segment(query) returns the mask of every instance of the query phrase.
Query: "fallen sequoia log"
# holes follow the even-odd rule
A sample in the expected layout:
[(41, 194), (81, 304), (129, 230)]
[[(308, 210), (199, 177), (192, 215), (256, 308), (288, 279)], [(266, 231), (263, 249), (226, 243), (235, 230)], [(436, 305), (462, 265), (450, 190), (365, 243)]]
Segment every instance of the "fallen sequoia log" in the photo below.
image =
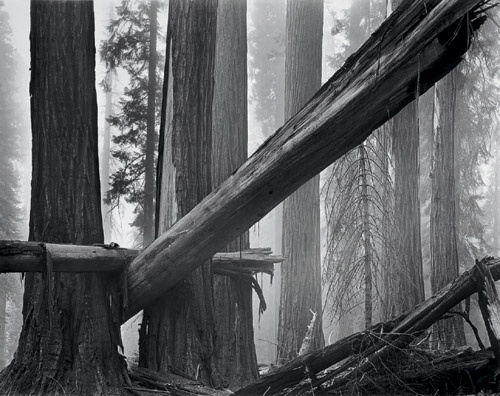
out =
[[(361, 381), (373, 382), (367, 374), (384, 363), (395, 350), (404, 349), (435, 322), (464, 299), (478, 291), (478, 279), (484, 279), (484, 273), (476, 266), (464, 273), (436, 294), (419, 305), (413, 310), (389, 322), (378, 324), (367, 330), (354, 334), (320, 350), (301, 356), (261, 378), (252, 384), (234, 393), (239, 396), (250, 396), (264, 393), (268, 396), (278, 394), (286, 388), (295, 388), (295, 394), (304, 394), (308, 389), (332, 393), (344, 391), (353, 383), (358, 387), (366, 386)], [(500, 259), (485, 258), (481, 263), (489, 272), (494, 280), (500, 279)], [(490, 376), (489, 380), (495, 384), (497, 370), (493, 370), (491, 365), (496, 366), (496, 362), (483, 362), (484, 368)], [(342, 364), (319, 377), (321, 372), (338, 363)], [(322, 384), (328, 384), (326, 388)], [(306, 381), (305, 385), (300, 383)]]
[(481, 0), (433, 0), (421, 1), (405, 0), (369, 39), (317, 93), (305, 106), (270, 138), (232, 175), (185, 216), (164, 233), (134, 259), (128, 269), (129, 306), (124, 319), (131, 317), (187, 276), (196, 268), (254, 224), (299, 187), (330, 164), (366, 139), (372, 131), (393, 116), (419, 94), (423, 93), (461, 61), (463, 53), (468, 49), (473, 31), (485, 20), (480, 7), (486, 3)]
[[(42, 272), (47, 271), (47, 255), (50, 255), (52, 266), (51, 270), (55, 272), (107, 272), (122, 271), (139, 254), (139, 250), (121, 248), (117, 244), (85, 246), (79, 245), (57, 244), (24, 241), (0, 240), (0, 273), (11, 272)], [(223, 252), (217, 253), (211, 258), (215, 273), (223, 275), (229, 273), (237, 275), (242, 274), (252, 275), (261, 272), (273, 275), (274, 264), (280, 263), (285, 259), (281, 256), (272, 255), (271, 248), (255, 248), (239, 252)]]

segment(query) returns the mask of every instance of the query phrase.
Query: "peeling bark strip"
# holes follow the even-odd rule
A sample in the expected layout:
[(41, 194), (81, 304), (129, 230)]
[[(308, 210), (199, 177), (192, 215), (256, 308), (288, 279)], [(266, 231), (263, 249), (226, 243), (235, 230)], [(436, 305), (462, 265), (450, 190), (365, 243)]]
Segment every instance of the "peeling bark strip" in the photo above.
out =
[[(470, 35), (466, 25), (457, 32), (458, 25), (445, 30), (457, 21), (470, 22), (478, 15), (463, 16), (484, 2), (480, 0), (415, 1), (406, 0), (324, 86), (315, 96), (228, 179), (139, 255), (130, 265), (128, 275), (130, 306), (126, 316), (130, 317), (183, 279), (206, 259), (222, 248), (256, 222), (305, 182), (362, 141), (375, 129), (395, 114), (414, 97), (417, 81), (420, 85), (418, 92), (423, 93), (458, 64), (469, 45)], [(185, 233), (168, 246), (165, 242), (170, 235)], [(478, 28), (478, 23), (468, 27)]]
[[(341, 387), (354, 378), (361, 378), (363, 374), (374, 368), (376, 362), (392, 350), (406, 346), (420, 334), (461, 301), (474, 293), (478, 290), (478, 279), (480, 272), (477, 266), (464, 273), (433, 296), (422, 303), (414, 309), (389, 322), (378, 324), (365, 331), (354, 334), (320, 350), (301, 356), (271, 373), (261, 378), (253, 384), (236, 392), (236, 396), (250, 396), (264, 394), (270, 396), (280, 392), (285, 388), (295, 386), (303, 380), (308, 378), (347, 358), (352, 357), (332, 372), (313, 382), (312, 386), (318, 386), (330, 379), (331, 388)], [(490, 272), (494, 280), (500, 280), (500, 259), (485, 259), (482, 263)], [(311, 384), (306, 384), (310, 390)]]

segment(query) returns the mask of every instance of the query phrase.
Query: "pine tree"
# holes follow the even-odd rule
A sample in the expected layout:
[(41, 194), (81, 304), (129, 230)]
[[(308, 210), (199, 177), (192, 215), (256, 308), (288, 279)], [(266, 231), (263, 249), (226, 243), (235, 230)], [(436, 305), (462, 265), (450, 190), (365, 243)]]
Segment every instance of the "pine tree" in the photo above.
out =
[[(124, 70), (127, 74), (129, 82), (120, 101), (121, 110), (108, 119), (111, 125), (119, 130), (121, 134), (113, 136), (112, 157), (116, 160), (118, 168), (111, 176), (110, 188), (106, 202), (111, 205), (111, 209), (117, 206), (122, 198), (134, 205), (136, 217), (132, 225), (139, 228), (143, 237), (142, 245), (150, 243), (153, 238), (154, 189), (155, 149), (157, 142), (157, 129), (159, 125), (159, 115), (161, 99), (161, 85), (155, 82), (162, 82), (163, 56), (161, 51), (156, 50), (156, 37), (162, 38), (157, 26), (157, 11), (160, 6), (159, 1), (142, 1), (134, 3), (124, 0), (116, 9), (116, 19), (112, 20), (108, 28), (110, 35), (109, 39), (101, 43), (100, 54), (109, 71)], [(104, 88), (109, 89), (104, 82)]]

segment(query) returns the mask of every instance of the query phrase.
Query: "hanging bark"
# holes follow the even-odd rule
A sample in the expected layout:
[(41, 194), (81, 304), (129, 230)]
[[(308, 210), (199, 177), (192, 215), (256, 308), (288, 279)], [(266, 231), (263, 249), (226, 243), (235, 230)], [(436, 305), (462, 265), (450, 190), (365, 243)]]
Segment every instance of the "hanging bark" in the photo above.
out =
[[(90, 244), (103, 242), (103, 234), (100, 201), (97, 136), (97, 109), (95, 87), (95, 60), (93, 3), (88, 1), (32, 1), (31, 6), (31, 107), (33, 142), (33, 173), (29, 239), (49, 242)], [(120, 342), (118, 319), (112, 313), (114, 295), (111, 288), (112, 281), (101, 274), (51, 274), (49, 270), (45, 275), (26, 274), (23, 314), (23, 327), (14, 361), (0, 375), (0, 393), (4, 395), (37, 394), (106, 395), (121, 394), (123, 382), (127, 380), (126, 366), (116, 350)]]
[[(456, 71), (453, 71), (436, 84), (434, 100), (434, 114), (433, 129), (434, 133), (433, 150), (432, 183), (431, 222), (431, 281), (432, 291), (436, 292), (458, 275), (459, 271), (457, 244), (457, 226), (455, 174), (455, 147), (454, 138), (455, 132), (454, 119), (456, 92)], [(462, 318), (457, 316), (440, 322), (434, 327), (434, 344), (447, 349), (466, 344)]]
[[(158, 186), (157, 209), (158, 235), (167, 230), (175, 221), (179, 222), (200, 201), (211, 191), (211, 112), (212, 108), (217, 2), (213, 0), (205, 2), (178, 0), (169, 2), (169, 21), (167, 33), (167, 48), (165, 70), (164, 94), (160, 132), (160, 157), (157, 180)], [(172, 367), (206, 384), (217, 386), (222, 382), (216, 363), (218, 351), (214, 349), (215, 333), (212, 276), (212, 267), (207, 256), (196, 264), (198, 268), (168, 293), (161, 296), (144, 310), (140, 332), (139, 351), (139, 366), (163, 372), (167, 372)]]
[[(283, 203), (283, 225), (282, 250), (286, 260), (281, 269), (281, 291), (278, 332), (277, 362), (283, 363), (297, 356), (308, 328), (310, 311), (322, 313), (321, 296), (320, 218), (319, 174), (302, 186)], [(285, 68), (285, 119), (291, 118), (313, 95), (321, 84), (322, 27), (323, 17), (323, 0), (287, 0), (287, 34)], [(311, 341), (311, 349), (316, 350), (324, 345), (321, 315), (317, 321)]]
[[(318, 93), (244, 164), (210, 195), (156, 240), (131, 263), (128, 274), (130, 304), (125, 317), (131, 317), (146, 305), (174, 286), (202, 262), (232, 241), (307, 180), (365, 139), (370, 133), (412, 100), (417, 82), (421, 84), (418, 92), (423, 93), (437, 80), (454, 68), (462, 60), (461, 56), (468, 47), (471, 37), (470, 28), (477, 29), (483, 20), (477, 12), (461, 19), (465, 13), (478, 6), (481, 0), (414, 2), (407, 0), (381, 26)], [(455, 24), (449, 31), (445, 29), (455, 21), (462, 21), (462, 25)], [(464, 21), (470, 21), (470, 26), (463, 25)]]

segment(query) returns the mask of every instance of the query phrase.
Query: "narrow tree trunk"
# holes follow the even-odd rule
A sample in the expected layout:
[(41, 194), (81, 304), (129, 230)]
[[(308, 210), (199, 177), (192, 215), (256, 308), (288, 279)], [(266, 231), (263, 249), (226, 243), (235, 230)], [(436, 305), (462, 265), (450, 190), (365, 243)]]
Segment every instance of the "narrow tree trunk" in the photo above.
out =
[[(281, 295), (278, 334), (278, 362), (283, 363), (297, 356), (308, 327), (311, 310), (322, 315), (321, 295), (320, 222), (319, 189), (319, 174), (306, 183), (286, 200), (283, 205), (283, 255), (287, 257), (281, 269)], [(285, 118), (290, 118), (296, 113), (321, 85), (321, 70), (323, 7), (323, 0), (287, 0), (287, 38), (285, 68)], [(311, 345), (313, 350), (324, 346), (321, 315), (317, 320)]]
[[(167, 50), (165, 68), (164, 93), (160, 134), (160, 159), (158, 167), (157, 226), (159, 235), (185, 215), (202, 199), (208, 194), (211, 188), (211, 120), (214, 69), (217, 1), (213, 0), (205, 2), (178, 0), (171, 0), (169, 6), (169, 22), (167, 34)], [(166, 373), (171, 368), (181, 371), (209, 385), (222, 385), (222, 380), (216, 366), (218, 351), (214, 349), (215, 333), (211, 262), (200, 263), (198, 268), (182, 282), (145, 309), (140, 332), (139, 359), (140, 366)]]
[[(111, 236), (111, 216), (110, 207), (103, 202), (107, 198), (107, 193), (110, 188), (109, 184), (110, 182), (110, 149), (111, 129), (111, 125), (108, 119), (114, 115), (113, 102), (113, 71), (108, 71), (106, 75), (105, 90), (105, 123), (100, 161), (101, 192), (103, 205), (102, 206), (104, 237), (105, 242), (110, 242)], [(109, 21), (113, 20), (114, 16), (114, 6), (110, 5)]]
[[(90, 244), (103, 241), (98, 164), (97, 129), (97, 110), (95, 88), (95, 65), (93, 3), (88, 1), (32, 1), (31, 6), (31, 105), (33, 140), (33, 162), (32, 195), (29, 240), (66, 243)], [(110, 279), (98, 274), (52, 274), (48, 269), (46, 274), (26, 274), (23, 316), (23, 327), (14, 361), (0, 374), (0, 393), (4, 395), (28, 394), (33, 395), (105, 395), (120, 394), (123, 381), (127, 379), (126, 368), (116, 349), (120, 342), (118, 325), (120, 318), (113, 317), (110, 303), (116, 296), (112, 292)], [(49, 270), (50, 255), (46, 259)]]
[(156, 101), (156, 78), (157, 56), (157, 17), (159, 2), (156, 0), (152, 0), (150, 6), (150, 20), (148, 74), (148, 94), (146, 148), (145, 161), (144, 207), (143, 240), (143, 247), (148, 245), (154, 240), (154, 215), (155, 177), (154, 173), (155, 169), (154, 163), (155, 159), (156, 137), (155, 125)]
[[(212, 185), (215, 189), (222, 182), (247, 159), (248, 132), (247, 109), (247, 85), (246, 0), (219, 0), (217, 14), (217, 33), (214, 94), (212, 122)], [(215, 346), (218, 352), (218, 365), (225, 387), (236, 389), (246, 385), (258, 378), (257, 360), (254, 342), (251, 281), (242, 276), (226, 276), (214, 275), (214, 296), (217, 338)], [(228, 245), (224, 251), (229, 252), (238, 252), (249, 248), (249, 235), (246, 231), (239, 238)]]
[[(457, 239), (454, 158), (454, 131), (456, 88), (456, 70), (454, 70), (435, 85), (434, 108), (434, 119), (433, 128), (434, 132), (433, 153), (432, 185), (431, 224), (431, 284), (433, 294), (439, 290), (449, 282), (458, 276), (459, 272), (457, 244)], [(434, 345), (450, 348), (466, 344), (462, 319), (456, 315), (451, 318), (440, 322), (434, 326)]]
[(364, 288), (364, 293), (365, 297), (364, 302), (364, 314), (365, 328), (369, 328), (372, 324), (373, 310), (372, 302), (373, 298), (373, 269), (372, 234), (370, 220), (370, 209), (368, 191), (368, 178), (367, 155), (364, 143), (359, 146), (360, 180), (362, 185), (361, 188), (362, 216), (363, 230), (363, 236)]

